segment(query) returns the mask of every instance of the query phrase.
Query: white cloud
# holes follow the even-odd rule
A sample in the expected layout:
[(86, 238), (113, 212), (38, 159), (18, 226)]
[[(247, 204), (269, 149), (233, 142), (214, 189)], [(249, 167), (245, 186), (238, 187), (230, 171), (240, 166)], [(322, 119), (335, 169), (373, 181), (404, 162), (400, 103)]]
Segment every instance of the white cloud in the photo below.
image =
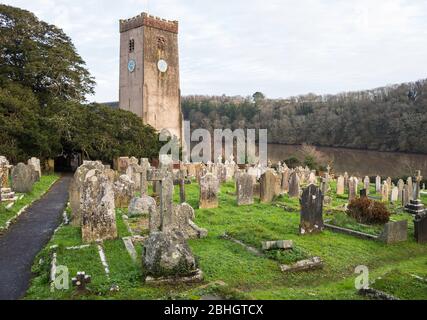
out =
[(180, 21), (181, 86), (183, 94), (240, 94), (245, 95), (261, 90), (271, 97), (283, 97), (311, 92), (328, 93), (369, 88), (391, 83), (415, 80), (426, 77), (427, 67), (427, 2), (423, 0), (371, 0), (349, 1), (327, 0), (233, 0), (200, 1), (190, 0), (124, 0), (120, 1), (82, 0), (69, 1), (63, 0), (10, 0), (3, 2), (35, 12), (41, 19), (59, 26), (71, 37), (98, 83), (95, 99), (99, 101), (112, 101), (118, 98), (118, 66), (119, 44), (118, 20), (146, 11), (159, 16)]

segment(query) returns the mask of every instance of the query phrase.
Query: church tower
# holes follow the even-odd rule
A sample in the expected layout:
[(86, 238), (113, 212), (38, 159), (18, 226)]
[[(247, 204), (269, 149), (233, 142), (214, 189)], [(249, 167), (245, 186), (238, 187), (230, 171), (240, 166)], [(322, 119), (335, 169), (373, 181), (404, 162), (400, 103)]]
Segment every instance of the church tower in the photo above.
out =
[(120, 109), (131, 111), (143, 119), (144, 123), (152, 126), (159, 132), (166, 129), (182, 142), (182, 116), (180, 102), (180, 88), (178, 42), (178, 22), (165, 20), (143, 13), (133, 18), (120, 21), (120, 76), (119, 105)]

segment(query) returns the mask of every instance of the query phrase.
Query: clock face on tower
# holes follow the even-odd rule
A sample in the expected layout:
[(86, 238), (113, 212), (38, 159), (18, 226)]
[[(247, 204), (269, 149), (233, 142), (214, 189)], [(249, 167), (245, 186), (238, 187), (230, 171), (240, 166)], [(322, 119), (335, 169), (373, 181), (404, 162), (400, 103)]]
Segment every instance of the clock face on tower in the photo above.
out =
[(157, 64), (158, 70), (163, 73), (165, 73), (167, 71), (168, 67), (168, 65), (166, 61), (162, 59), (160, 59)]
[(130, 73), (134, 72), (136, 65), (136, 64), (135, 60), (131, 59), (132, 60), (129, 60), (128, 64), (128, 68), (129, 72), (132, 72)]

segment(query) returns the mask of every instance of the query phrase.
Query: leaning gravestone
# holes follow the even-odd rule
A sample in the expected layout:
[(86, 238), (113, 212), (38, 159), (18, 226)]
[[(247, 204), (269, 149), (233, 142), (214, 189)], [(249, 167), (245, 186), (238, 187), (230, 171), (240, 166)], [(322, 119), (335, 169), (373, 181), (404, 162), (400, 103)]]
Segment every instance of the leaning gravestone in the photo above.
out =
[(302, 197), (300, 201), (301, 207), (300, 233), (301, 235), (321, 232), (324, 228), (323, 217), (323, 195), (319, 188), (315, 185), (311, 185), (304, 189), (303, 192)]
[(273, 170), (269, 169), (261, 176), (260, 181), (260, 199), (261, 203), (271, 203), (276, 195), (277, 188), (276, 187), (277, 180), (277, 176)]
[(91, 170), (86, 174), (82, 190), (82, 239), (84, 243), (89, 243), (117, 238), (117, 231), (115, 213), (115, 207), (113, 187), (111, 183), (102, 171), (95, 169), (96, 170)]
[(217, 177), (211, 173), (207, 173), (205, 176), (201, 177), (200, 182), (200, 186), (199, 209), (210, 209), (218, 207), (218, 202), (219, 182)]
[(33, 185), (35, 181), (34, 180), (33, 170), (28, 166), (23, 163), (19, 163), (19, 164), (14, 167), (13, 166), (11, 177), (12, 175), (12, 189), (14, 192), (21, 193), (28, 193), (32, 191)]
[(299, 177), (296, 171), (295, 171), (291, 174), (290, 178), (289, 187), (289, 197), (294, 198), (298, 198), (300, 195), (300, 186)]
[(237, 205), (240, 206), (247, 205), (251, 205), (254, 203), (253, 190), (254, 189), (253, 185), (253, 181), (252, 176), (246, 173), (239, 173), (236, 178), (237, 200)]

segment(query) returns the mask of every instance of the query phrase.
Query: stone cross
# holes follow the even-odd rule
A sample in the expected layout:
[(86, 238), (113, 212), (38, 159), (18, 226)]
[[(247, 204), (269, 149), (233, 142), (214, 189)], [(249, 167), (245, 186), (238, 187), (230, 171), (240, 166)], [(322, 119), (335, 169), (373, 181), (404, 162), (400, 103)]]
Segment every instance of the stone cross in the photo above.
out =
[(415, 179), (416, 179), (414, 190), (414, 196), (413, 194), (414, 200), (416, 200), (420, 199), (420, 192), (421, 182), (423, 178), (421, 175), (421, 171), (417, 171), (417, 175)]
[(175, 178), (174, 184), (179, 186), (180, 190), (180, 202), (181, 204), (186, 202), (185, 182), (186, 174), (185, 170), (181, 169), (180, 169), (176, 175)]
[(90, 275), (86, 275), (85, 272), (78, 272), (76, 276), (77, 277), (72, 278), (72, 285), (76, 287), (76, 288), (79, 293), (83, 293), (87, 291), (86, 285), (90, 283), (91, 283), (91, 277)]
[[(158, 217), (150, 217), (150, 219), (159, 219), (159, 231), (163, 231), (164, 227), (170, 224), (173, 218), (173, 195), (174, 191), (173, 178), (172, 173), (165, 169), (152, 169), (147, 172), (147, 181), (159, 182), (160, 194), (160, 208)], [(154, 231), (153, 229), (149, 231)], [(150, 222), (150, 226), (152, 225)]]

